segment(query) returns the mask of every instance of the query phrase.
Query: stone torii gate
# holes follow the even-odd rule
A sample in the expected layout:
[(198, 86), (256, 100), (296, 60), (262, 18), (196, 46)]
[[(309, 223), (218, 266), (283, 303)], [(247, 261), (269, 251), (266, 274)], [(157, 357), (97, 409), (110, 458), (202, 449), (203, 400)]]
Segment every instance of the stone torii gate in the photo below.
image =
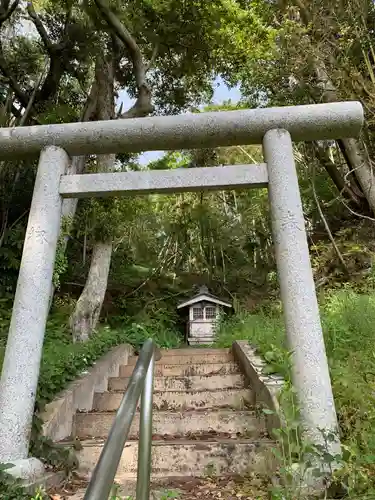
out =
[[(23, 158), (40, 154), (39, 164), (25, 239), (0, 385), (0, 462), (13, 462), (12, 474), (32, 480), (43, 472), (43, 465), (36, 459), (28, 456), (29, 441), (46, 323), (63, 198), (75, 198), (225, 189), (268, 187), (272, 222), (272, 229), (289, 349), (293, 351), (292, 376), (302, 410), (302, 420), (307, 433), (316, 443), (321, 441), (320, 428), (337, 430), (337, 421), (308, 248), (297, 176), (291, 142), (348, 138), (358, 136), (363, 123), (363, 109), (359, 102), (336, 103), (145, 118), (124, 120), (61, 124), (0, 129), (0, 160)], [(245, 144), (263, 144), (265, 163), (256, 165), (240, 165), (204, 168), (76, 175), (66, 175), (72, 156), (77, 155), (218, 147)], [(332, 453), (340, 452), (340, 442), (330, 443)]]

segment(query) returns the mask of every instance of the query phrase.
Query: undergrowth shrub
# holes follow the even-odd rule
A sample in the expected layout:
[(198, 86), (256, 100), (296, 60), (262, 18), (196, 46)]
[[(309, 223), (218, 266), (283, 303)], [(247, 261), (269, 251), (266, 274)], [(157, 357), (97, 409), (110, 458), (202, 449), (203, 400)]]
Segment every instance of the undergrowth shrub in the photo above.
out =
[[(349, 498), (362, 499), (375, 499), (375, 320), (375, 293), (358, 294), (350, 288), (339, 291), (333, 291), (326, 294), (320, 305), (322, 323), (341, 435), (346, 462), (342, 472), (348, 485)], [(253, 314), (242, 312), (231, 318), (224, 319), (217, 327), (217, 346), (229, 347), (235, 339), (248, 340), (269, 363), (269, 371), (277, 372), (289, 379), (289, 363), (284, 326), (280, 308), (276, 308), (269, 311)]]
[[(166, 328), (158, 321), (149, 319), (142, 324), (128, 321), (120, 328), (115, 329), (103, 325), (87, 342), (73, 344), (71, 334), (67, 326), (67, 318), (58, 313), (51, 317), (47, 325), (40, 371), (37, 400), (38, 409), (49, 401), (70, 382), (88, 368), (99, 358), (112, 348), (123, 343), (132, 344), (138, 351), (148, 338), (152, 338), (160, 348), (177, 348), (181, 342), (181, 338), (176, 330), (170, 327)], [(5, 331), (9, 326), (10, 313), (3, 321), (4, 325), (4, 333), (0, 340), (0, 368), (1, 368), (6, 341)]]
[[(172, 322), (162, 316), (154, 318), (142, 317), (142, 323), (123, 318), (120, 326), (113, 328), (109, 326), (101, 326), (95, 334), (85, 343), (73, 343), (71, 334), (68, 325), (66, 309), (62, 309), (55, 312), (49, 319), (47, 324), (42, 356), (37, 397), (37, 408), (40, 409), (73, 380), (89, 367), (99, 358), (115, 346), (125, 343), (130, 344), (139, 350), (147, 338), (152, 338), (160, 348), (175, 348), (179, 346), (182, 340), (179, 332), (173, 328)], [(0, 302), (0, 370), (2, 366), (11, 313), (10, 302)]]
[[(98, 330), (87, 342), (73, 344), (71, 332), (67, 326), (68, 322), (65, 310), (52, 314), (47, 324), (40, 371), (34, 418), (31, 437), (30, 453), (44, 462), (56, 468), (63, 468), (68, 471), (73, 469), (77, 464), (74, 451), (68, 448), (58, 447), (48, 439), (40, 436), (42, 422), (37, 413), (42, 411), (46, 403), (50, 401), (72, 381), (82, 374), (99, 358), (115, 346), (125, 343), (133, 345), (135, 349), (139, 350), (146, 339), (152, 338), (160, 348), (173, 348), (179, 346), (181, 339), (177, 331), (170, 327), (166, 328), (158, 318), (154, 319), (149, 318), (141, 324), (129, 321), (122, 321), (122, 326), (115, 329), (108, 326), (101, 326)], [(7, 474), (6, 468), (2, 469), (0, 464), (0, 497), (9, 500), (17, 499), (22, 500), (30, 497), (20, 485)], [(11, 313), (9, 307), (5, 307), (0, 305), (0, 370), (2, 365)], [(45, 498), (40, 494), (36, 498)]]

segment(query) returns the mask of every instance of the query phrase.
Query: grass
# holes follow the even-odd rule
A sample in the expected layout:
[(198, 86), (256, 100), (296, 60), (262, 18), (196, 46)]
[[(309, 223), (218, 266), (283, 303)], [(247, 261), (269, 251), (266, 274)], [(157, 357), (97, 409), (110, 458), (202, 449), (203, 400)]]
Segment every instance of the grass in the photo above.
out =
[[(326, 347), (344, 449), (348, 464), (346, 472), (352, 498), (364, 500), (375, 499), (375, 307), (375, 293), (357, 293), (350, 289), (345, 290), (327, 293), (320, 305)], [(52, 315), (47, 325), (36, 405), (39, 409), (111, 348), (122, 343), (131, 343), (137, 350), (147, 337), (152, 337), (160, 347), (173, 348), (179, 345), (180, 339), (178, 334), (169, 323), (148, 319), (141, 324), (129, 321), (120, 328), (101, 327), (86, 344), (73, 344), (64, 314), (59, 313)], [(225, 320), (218, 326), (217, 343), (218, 347), (229, 347), (235, 339), (247, 340), (257, 347), (259, 351), (279, 374), (286, 375), (289, 368), (285, 339), (285, 333), (280, 304), (274, 304), (272, 308), (252, 314), (243, 312)], [(10, 315), (8, 309), (2, 308), (0, 303), (0, 367)]]
[[(101, 326), (88, 342), (73, 344), (71, 334), (67, 325), (67, 313), (59, 310), (50, 316), (46, 329), (36, 402), (36, 413), (34, 417), (31, 438), (31, 453), (45, 462), (57, 468), (65, 468), (73, 466), (69, 460), (69, 450), (59, 449), (54, 448), (49, 440), (39, 436), (41, 423), (38, 412), (62, 390), (91, 366), (99, 358), (115, 346), (125, 343), (133, 345), (138, 350), (147, 338), (153, 338), (156, 344), (162, 348), (171, 348), (178, 347), (181, 341), (179, 334), (171, 325), (160, 319), (153, 320), (149, 318), (140, 325), (134, 321), (121, 322), (125, 325), (120, 328), (112, 328), (108, 326)], [(31, 498), (23, 488), (17, 483), (0, 466), (0, 498), (6, 500)], [(2, 365), (10, 319), (10, 308), (0, 303), (0, 370)], [(40, 491), (34, 495), (35, 500), (47, 497)]]
[[(91, 366), (99, 358), (115, 346), (125, 343), (133, 345), (138, 350), (147, 338), (153, 338), (158, 346), (164, 348), (171, 348), (178, 347), (181, 341), (179, 334), (171, 326), (166, 327), (158, 321), (149, 320), (141, 325), (135, 322), (128, 321), (122, 328), (112, 328), (102, 325), (87, 343), (73, 343), (71, 334), (67, 325), (67, 316), (59, 311), (51, 316), (47, 324), (38, 386), (37, 405), (39, 409), (72, 381)], [(6, 338), (10, 316), (9, 311), (0, 311), (0, 370), (2, 365), (6, 342)]]
[[(321, 316), (327, 354), (344, 450), (349, 461), (348, 466), (353, 483), (351, 490), (355, 498), (365, 499), (370, 498), (375, 499), (375, 294), (360, 294), (349, 289), (327, 293), (321, 304)], [(217, 345), (221, 347), (229, 347), (234, 340), (247, 339), (251, 344), (257, 346), (260, 353), (273, 364), (275, 370), (285, 376), (288, 368), (285, 331), (280, 307), (278, 304), (274, 309), (254, 314), (242, 312), (218, 325)]]

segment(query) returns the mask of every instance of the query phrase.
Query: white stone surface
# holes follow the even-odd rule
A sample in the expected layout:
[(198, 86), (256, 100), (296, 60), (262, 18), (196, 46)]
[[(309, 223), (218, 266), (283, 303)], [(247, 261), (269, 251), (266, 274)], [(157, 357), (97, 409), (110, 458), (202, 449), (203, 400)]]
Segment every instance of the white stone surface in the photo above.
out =
[(99, 154), (109, 154), (113, 153), (204, 148), (248, 144), (260, 144), (266, 132), (272, 129), (281, 128), (289, 130), (294, 141), (334, 139), (358, 136), (363, 124), (364, 117), (362, 105), (358, 102), (335, 102), (333, 103), (213, 112), (188, 114), (172, 116), (161, 116), (131, 119), (18, 127), (0, 129), (0, 159), (23, 157), (38, 153), (43, 147), (53, 144), (64, 148), (70, 155)]
[(36, 395), (45, 328), (47, 319), (57, 243), (59, 234), (62, 199), (59, 195), (59, 185), (60, 177), (67, 169), (69, 162), (67, 154), (60, 148), (51, 146), (42, 151), (39, 164), (29, 216), (8, 338), (0, 383), (0, 462), (5, 462), (26, 459), (28, 455), (29, 439)]
[[(323, 443), (323, 438), (319, 429), (337, 432), (338, 426), (318, 306), (308, 248), (303, 211), (293, 153), (293, 147), (290, 133), (285, 130), (270, 130), (264, 137), (264, 155), (268, 166), (269, 178), (269, 198), (270, 202), (272, 230), (286, 329), (288, 348), (292, 353), (292, 371), (293, 383), (296, 390), (301, 408), (301, 418), (307, 434), (315, 443)], [(339, 440), (329, 443), (330, 452), (334, 454), (340, 452)]]
[(76, 175), (66, 175), (62, 177), (60, 187), (60, 194), (65, 198), (75, 197), (73, 198), (97, 197), (159, 193), (194, 192), (203, 190), (217, 190), (242, 188), (255, 188), (266, 187), (268, 180), (266, 164), (255, 164), (253, 165), (239, 165), (215, 167), (206, 167), (190, 169), (184, 168), (169, 170), (163, 170), (90, 174)]

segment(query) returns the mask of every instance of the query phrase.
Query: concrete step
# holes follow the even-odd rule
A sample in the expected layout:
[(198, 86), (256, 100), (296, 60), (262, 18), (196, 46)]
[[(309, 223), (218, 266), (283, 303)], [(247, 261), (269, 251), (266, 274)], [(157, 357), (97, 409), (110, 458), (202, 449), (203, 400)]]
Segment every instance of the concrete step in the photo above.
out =
[[(206, 349), (202, 348), (200, 349), (192, 349), (193, 353), (184, 355), (178, 354), (172, 354), (164, 356), (160, 360), (156, 362), (156, 365), (175, 365), (184, 364), (182, 365), (213, 363), (221, 363), (232, 362), (235, 360), (231, 352), (225, 351), (214, 353), (210, 353), (211, 349), (207, 349), (207, 354)], [(131, 356), (128, 361), (128, 365), (135, 365), (138, 359), (138, 356)]]
[[(252, 392), (250, 389), (231, 389), (223, 390), (219, 389), (214, 391), (194, 391), (188, 390), (183, 392), (179, 391), (154, 391), (154, 408), (158, 410), (181, 410), (199, 408), (231, 407), (237, 409), (243, 409), (253, 401)], [(112, 411), (117, 410), (121, 401), (123, 396), (123, 392), (104, 392), (104, 393), (94, 393), (93, 409), (97, 411)]]
[[(271, 442), (264, 439), (259, 441), (245, 440), (227, 440), (222, 439), (215, 441), (190, 441), (186, 440), (154, 441), (152, 451), (152, 478), (184, 476), (202, 477), (212, 475), (236, 474), (243, 475), (250, 472), (265, 472), (268, 468), (271, 457)], [(137, 469), (137, 442), (129, 441), (125, 446), (116, 475), (115, 480), (120, 483), (135, 476)], [(79, 468), (82, 473), (88, 473), (93, 470), (98, 460), (105, 441), (93, 440), (91, 441), (82, 441), (83, 448), (78, 454)]]
[[(175, 391), (198, 390), (214, 390), (218, 388), (224, 389), (231, 388), (243, 388), (245, 383), (245, 379), (243, 375), (239, 374), (231, 374), (227, 375), (199, 375), (187, 377), (155, 377), (154, 384), (154, 390), (159, 391)], [(111, 391), (124, 391), (128, 385), (130, 377), (118, 377), (109, 379), (108, 388)]]
[[(186, 376), (201, 375), (222, 375), (240, 373), (239, 366), (233, 362), (229, 362), (225, 363), (193, 363), (189, 365), (177, 364), (163, 364), (155, 366), (155, 376), (188, 377)], [(120, 377), (130, 377), (134, 369), (134, 365), (121, 365), (119, 372)]]
[(196, 345), (207, 346), (212, 345), (215, 341), (216, 339), (213, 337), (207, 336), (205, 337), (189, 337), (188, 339), (188, 343), (193, 346)]
[(221, 349), (215, 348), (181, 348), (179, 349), (162, 349), (161, 352), (162, 356), (173, 356), (178, 355), (182, 356), (191, 355), (201, 355), (202, 353), (206, 355), (212, 355), (231, 354), (231, 348), (219, 348)]
[[(192, 434), (197, 438), (213, 438), (219, 436), (231, 438), (235, 437), (258, 438), (265, 435), (265, 423), (262, 417), (258, 418), (253, 411), (212, 410), (208, 411), (172, 412), (165, 411), (153, 412), (153, 434), (157, 436), (170, 436), (182, 438)], [(96, 438), (103, 438), (107, 437), (115, 416), (115, 412), (92, 412), (88, 413), (77, 413), (74, 418), (75, 434), (79, 439)], [(139, 432), (139, 413), (136, 413), (130, 432), (129, 439), (137, 439)]]

